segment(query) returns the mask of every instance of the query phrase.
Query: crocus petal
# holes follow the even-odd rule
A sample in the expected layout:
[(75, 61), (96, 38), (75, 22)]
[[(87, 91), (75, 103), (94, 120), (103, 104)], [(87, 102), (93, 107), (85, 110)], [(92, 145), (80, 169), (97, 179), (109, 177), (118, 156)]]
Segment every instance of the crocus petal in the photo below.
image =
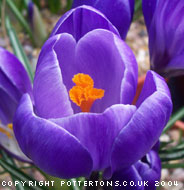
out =
[(3, 124), (11, 123), (13, 119), (13, 115), (15, 111), (17, 105), (23, 93), (29, 93), (32, 99), (32, 90), (31, 83), (27, 74), (21, 63), (19, 61), (14, 55), (4, 49), (0, 47), (0, 92), (1, 96), (0, 107), (0, 119)]
[(27, 73), (24, 68), (20, 62), (14, 55), (2, 48), (0, 48), (0, 68), (3, 73), (9, 78), (13, 85), (14, 85), (23, 93), (29, 93), (29, 94), (32, 98), (32, 89), (30, 81)]
[(39, 58), (35, 75), (33, 92), (35, 101), (36, 110), (38, 115), (45, 118), (55, 118), (67, 116), (73, 113), (69, 99), (68, 93), (64, 84), (63, 83), (62, 75), (59, 64), (57, 55), (54, 49), (55, 45), (60, 41), (60, 49), (61, 57), (63, 62), (68, 64), (68, 69), (71, 69), (70, 63), (74, 62), (73, 61), (72, 52), (73, 54), (75, 46), (75, 41), (71, 35), (67, 34), (62, 34), (59, 36), (55, 36), (47, 41), (43, 47), (41, 52)]
[(17, 86), (12, 83), (14, 82), (10, 80), (6, 75), (0, 67), (0, 88), (5, 92), (11, 96), (14, 101), (18, 102), (21, 96), (21, 92), (17, 87)]
[[(149, 39), (149, 47), (151, 64), (151, 68), (160, 74), (164, 76), (169, 77), (178, 75), (182, 75), (184, 72), (183, 55), (184, 57), (183, 33), (184, 35), (184, 17), (183, 13), (184, 9), (184, 1), (180, 0), (175, 0), (171, 1), (167, 0), (160, 0), (150, 5), (146, 0), (142, 3), (149, 5), (154, 9), (152, 18), (148, 27)], [(145, 20), (149, 20), (149, 16), (146, 14), (147, 12), (145, 11)], [(148, 7), (147, 5), (144, 10), (150, 11), (146, 9)]]
[(160, 76), (153, 72), (149, 71), (147, 74), (146, 80), (141, 94), (140, 96), (140, 100), (138, 100), (138, 108), (131, 120), (127, 125), (127, 126), (122, 129), (118, 137), (116, 138), (112, 152), (112, 172), (119, 168), (122, 168), (130, 166), (146, 154), (154, 145), (157, 142), (160, 135), (170, 116), (172, 108), (172, 104), (168, 88), (164, 81)]
[(156, 7), (159, 0), (142, 0), (142, 6), (145, 22), (148, 30), (149, 30), (151, 23), (155, 10)]
[(116, 190), (128, 189), (129, 190), (144, 190), (144, 188), (142, 184), (141, 183), (142, 179), (135, 167), (136, 166), (131, 166), (130, 168), (119, 171), (114, 173), (111, 179), (114, 183), (114, 185), (113, 189)]
[(88, 32), (98, 28), (105, 29), (109, 30), (118, 35), (119, 35), (119, 33), (116, 28), (112, 25), (104, 15), (97, 10), (89, 6), (81, 6), (74, 9), (73, 9), (63, 15), (57, 23), (52, 32), (51, 35), (52, 36), (57, 35), (55, 34), (66, 33), (71, 34), (76, 40), (77, 41)]
[(94, 112), (102, 112), (108, 107), (114, 104), (121, 103), (127, 104), (131, 104), (135, 94), (137, 85), (137, 64), (133, 54), (129, 47), (119, 38), (111, 32), (103, 30), (98, 29), (90, 32), (81, 39), (77, 45), (76, 56), (76, 64), (80, 72), (84, 72), (88, 74), (92, 77), (97, 88), (105, 89), (105, 95), (102, 100), (96, 101), (91, 111)]
[(152, 151), (153, 150), (156, 152), (158, 152), (160, 148), (160, 141), (158, 140), (156, 144), (152, 147)]
[(107, 17), (118, 30), (120, 33), (122, 38), (125, 39), (126, 35), (133, 17), (134, 7), (134, 0), (109, 0), (105, 1), (93, 0), (74, 0), (73, 5), (73, 7), (76, 7), (82, 5), (90, 5), (99, 10)]
[[(141, 93), (139, 96), (138, 101), (137, 99), (136, 106), (139, 107), (140, 107), (143, 102), (150, 96), (155, 92), (158, 91), (161, 93), (163, 93), (170, 98), (171, 98), (170, 92), (168, 87), (164, 79), (159, 75), (152, 71), (148, 71), (146, 77)], [(168, 109), (169, 113), (166, 115), (170, 116), (170, 111), (172, 111)], [(168, 119), (170, 118), (165, 118)]]
[(121, 129), (128, 123), (135, 111), (136, 107), (132, 105), (114, 105), (106, 110), (103, 114), (84, 113), (76, 114), (72, 116), (54, 120), (51, 120), (65, 129), (77, 138), (83, 146), (87, 148), (91, 155), (93, 160), (93, 171), (97, 170), (101, 170), (109, 166), (112, 145), (114, 140), (118, 134)]
[(184, 52), (183, 54), (175, 56), (164, 69), (165, 70), (160, 72), (162, 72), (162, 75), (166, 76), (170, 76), (174, 77), (175, 76), (179, 76), (184, 74), (184, 66), (183, 62), (184, 58)]
[[(131, 104), (134, 97), (137, 85), (137, 64), (134, 56), (132, 52), (128, 46), (119, 38), (111, 32), (102, 29), (98, 29), (90, 32), (80, 39), (74, 50), (74, 43), (65, 45), (63, 41), (63, 35), (59, 35), (57, 42), (55, 42), (53, 48), (56, 53), (60, 66), (64, 83), (68, 92), (74, 85), (72, 79), (75, 74), (82, 73), (90, 75), (94, 81), (94, 87), (99, 88), (105, 90), (105, 96), (100, 100), (95, 101), (91, 111), (97, 113), (102, 112), (108, 107), (115, 104), (122, 103), (127, 104)], [(72, 103), (74, 113), (80, 112), (79, 107)], [(57, 36), (53, 36), (55, 37), (50, 38), (50, 42), (54, 38)], [(53, 81), (52, 85), (57, 82)], [(41, 68), (43, 67), (39, 62)], [(47, 72), (49, 76), (51, 74)]]
[(17, 106), (18, 104), (18, 103), (14, 98), (13, 96), (12, 98), (12, 94), (9, 94), (1, 88), (0, 89), (0, 98), (1, 96), (0, 105), (0, 120), (3, 124), (7, 125), (6, 124), (12, 123), (14, 114)]
[(33, 106), (30, 98), (28, 94), (24, 94), (22, 98), (19, 106), (16, 112), (14, 119), (14, 132), (17, 140), (23, 152), (39, 167), (48, 174), (62, 178), (69, 178), (83, 176), (89, 176), (92, 168), (92, 162), (91, 157), (88, 152), (75, 137), (70, 134), (64, 129), (53, 123), (47, 120), (37, 117), (33, 112)]
[(153, 150), (151, 150), (146, 156), (147, 162), (149, 163), (145, 163), (142, 161), (141, 160), (136, 163), (135, 166), (137, 170), (141, 176), (143, 181), (148, 181), (148, 186), (145, 186), (145, 190), (154, 190), (156, 189), (155, 185), (155, 181), (159, 181), (161, 176), (161, 162), (158, 153)]

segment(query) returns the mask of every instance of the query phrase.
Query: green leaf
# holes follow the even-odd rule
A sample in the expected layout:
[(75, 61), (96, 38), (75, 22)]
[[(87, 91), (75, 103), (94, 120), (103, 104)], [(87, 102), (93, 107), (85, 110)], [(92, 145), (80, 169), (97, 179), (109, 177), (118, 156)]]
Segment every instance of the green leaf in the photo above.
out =
[(41, 8), (40, 1), (41, 0), (33, 0), (34, 3), (40, 8)]
[[(8, 162), (8, 163), (14, 165), (16, 168), (16, 165), (13, 159), (6, 154), (3, 150), (0, 151), (3, 159), (4, 160)], [(24, 188), (22, 184), (22, 183), (19, 182), (18, 186), (17, 184), (16, 186), (16, 190), (24, 190)], [(13, 182), (18, 181), (14, 176), (10, 175), (12, 179)]]
[(67, 0), (66, 10), (70, 10), (72, 6), (73, 0)]
[(59, 13), (57, 12), (61, 11), (61, 0), (48, 0), (48, 3), (50, 11), (54, 13)]
[(22, 2), (27, 9), (28, 3), (29, 5), (30, 0), (22, 0)]
[(35, 40), (35, 44), (39, 47), (41, 47), (47, 38), (48, 36), (45, 24), (44, 23), (41, 15), (38, 8), (35, 4), (32, 5), (33, 10), (32, 25), (33, 36)]
[(164, 154), (168, 153), (172, 153), (184, 150), (184, 142), (181, 142), (181, 143), (174, 147), (173, 147), (166, 149), (160, 150), (159, 153), (163, 153)]
[(12, 0), (6, 0), (7, 3), (10, 8), (20, 23), (24, 28), (29, 35), (32, 41), (34, 42), (33, 36), (30, 28), (28, 24), (21, 13)]
[(170, 119), (163, 131), (163, 134), (167, 132), (174, 124), (176, 121), (181, 119), (184, 118), (184, 107), (183, 107), (173, 115)]
[(170, 169), (175, 168), (184, 168), (184, 163), (178, 163), (174, 164), (166, 163), (162, 163), (162, 168), (166, 168)]
[(164, 150), (163, 149), (167, 148), (165, 147), (172, 143), (175, 141), (171, 140), (168, 142), (162, 142), (161, 140), (160, 145), (160, 152)]
[(134, 18), (134, 20), (140, 19), (139, 18), (142, 14), (142, 0), (136, 0), (135, 5)]
[(173, 152), (161, 153), (159, 153), (159, 154), (162, 162), (168, 161), (175, 160), (183, 159), (184, 157), (184, 150), (183, 149), (181, 150)]
[(8, 172), (16, 179), (20, 181), (26, 182), (25, 185), (26, 188), (27, 186), (29, 190), (35, 190), (35, 187), (33, 186), (29, 186), (29, 181), (32, 181), (34, 185), (35, 183), (37, 184), (36, 189), (39, 190), (46, 190), (47, 188), (43, 186), (39, 186), (39, 182), (29, 176), (21, 171), (17, 168), (5, 161), (6, 160), (0, 159), (0, 164), (2, 168)]
[(15, 32), (15, 31), (12, 26), (8, 17), (6, 17), (5, 20), (6, 29), (12, 46), (14, 51), (14, 53), (21, 62), (26, 70), (31, 80), (32, 82), (33, 80), (33, 73), (31, 68), (30, 65), (29, 61), (19, 41)]
[(142, 6), (142, 2), (141, 1), (143, 0), (136, 0), (135, 5), (135, 12), (139, 10), (140, 10), (141, 6)]

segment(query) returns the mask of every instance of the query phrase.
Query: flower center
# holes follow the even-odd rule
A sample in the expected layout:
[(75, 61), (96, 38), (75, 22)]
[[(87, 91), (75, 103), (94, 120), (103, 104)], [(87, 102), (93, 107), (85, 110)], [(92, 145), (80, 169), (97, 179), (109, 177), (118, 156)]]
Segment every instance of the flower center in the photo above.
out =
[(11, 130), (12, 132), (13, 128), (13, 124), (11, 123), (7, 125), (7, 128), (2, 125), (0, 125), (0, 132), (4, 134), (9, 138), (13, 138)]
[(104, 90), (94, 88), (94, 82), (92, 78), (89, 75), (81, 73), (79, 73), (73, 76), (72, 81), (76, 84), (69, 92), (70, 99), (78, 106), (79, 106), (82, 112), (89, 112), (93, 104), (96, 99), (101, 99), (104, 95)]

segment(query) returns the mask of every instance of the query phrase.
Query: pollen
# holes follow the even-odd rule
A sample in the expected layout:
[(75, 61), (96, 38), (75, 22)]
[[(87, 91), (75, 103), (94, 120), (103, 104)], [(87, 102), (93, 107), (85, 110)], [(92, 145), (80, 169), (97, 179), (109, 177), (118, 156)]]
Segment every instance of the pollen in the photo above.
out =
[(10, 131), (8, 130), (13, 130), (13, 124), (11, 123), (7, 125), (8, 129), (5, 129), (5, 127), (1, 127), (0, 125), (0, 133), (6, 134), (5, 135), (9, 138), (13, 138), (13, 137)]
[(9, 129), (13, 130), (13, 125), (14, 124), (10, 123), (7, 125)]
[(94, 88), (94, 82), (92, 78), (89, 75), (81, 73), (79, 73), (73, 76), (72, 81), (76, 84), (69, 92), (70, 99), (78, 106), (79, 106), (82, 112), (89, 112), (95, 100), (100, 99), (103, 97), (104, 97), (104, 93), (105, 91), (101, 89)]
[(86, 74), (81, 73), (74, 75), (74, 77), (72, 79), (72, 80), (76, 85), (77, 86), (84, 88), (89, 87), (93, 88), (94, 84), (94, 82), (92, 78), (88, 75)]

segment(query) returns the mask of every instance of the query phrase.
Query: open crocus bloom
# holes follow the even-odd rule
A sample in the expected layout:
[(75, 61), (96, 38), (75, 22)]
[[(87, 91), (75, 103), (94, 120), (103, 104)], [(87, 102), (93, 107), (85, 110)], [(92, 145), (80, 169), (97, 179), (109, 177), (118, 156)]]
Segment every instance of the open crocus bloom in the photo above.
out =
[(63, 33), (50, 37), (43, 47), (40, 54), (35, 75), (33, 90), (34, 104), (28, 94), (23, 95), (15, 115), (14, 122), (14, 131), (18, 142), (23, 152), (40, 168), (51, 175), (63, 178), (69, 178), (83, 176), (89, 176), (92, 171), (104, 171), (105, 178), (110, 178), (114, 172), (129, 168), (139, 160), (154, 146), (170, 116), (172, 105), (168, 88), (163, 78), (151, 71), (148, 72), (143, 89), (136, 106), (131, 104), (135, 94), (137, 83), (137, 63), (131, 50), (117, 35), (110, 31), (103, 29), (95, 29), (85, 34), (77, 41), (74, 35)]
[(184, 74), (184, 45), (183, 41), (184, 31), (184, 16), (183, 12), (184, 6), (184, 0), (143, 0), (143, 11), (146, 24), (149, 35), (149, 47), (151, 63), (151, 68), (156, 71), (160, 74), (167, 77), (182, 75)]
[(32, 88), (31, 83), (27, 74), (24, 68), (17, 58), (12, 54), (4, 49), (0, 47), (0, 102), (0, 146), (4, 148), (7, 151), (12, 154), (16, 157), (21, 160), (28, 161), (30, 161), (22, 152), (20, 149), (14, 136), (13, 129), (12, 130), (13, 124), (12, 126), (13, 118), (14, 114), (21, 97), (23, 93), (28, 93), (32, 99)]
[(102, 0), (104, 1), (96, 0), (74, 0), (73, 3), (73, 7), (76, 7), (82, 5), (89, 5), (97, 9), (103, 13), (112, 23), (118, 30), (123, 40), (124, 39), (125, 39), (127, 33), (133, 17), (134, 9), (134, 0)]

